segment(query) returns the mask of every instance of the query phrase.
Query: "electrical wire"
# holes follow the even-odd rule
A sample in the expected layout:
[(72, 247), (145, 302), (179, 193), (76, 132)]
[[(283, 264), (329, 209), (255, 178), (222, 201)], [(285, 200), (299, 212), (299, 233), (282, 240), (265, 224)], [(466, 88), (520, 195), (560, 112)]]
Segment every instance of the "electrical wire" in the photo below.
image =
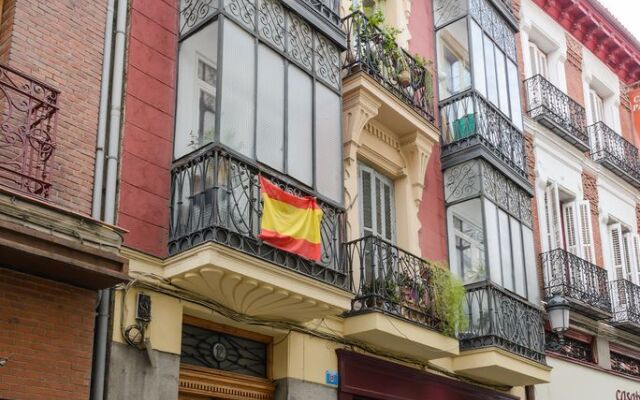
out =
[[(215, 301), (179, 288), (173, 285), (166, 279), (155, 274), (143, 273), (137, 273), (135, 278), (125, 284), (117, 285), (116, 290), (124, 290), (123, 303), (129, 290), (133, 288), (147, 289), (204, 307), (222, 316), (237, 322), (255, 326), (269, 327), (274, 329), (288, 332), (285, 338), (289, 336), (292, 331), (343, 345), (352, 350), (358, 350), (404, 363), (417, 366), (424, 371), (434, 371), (454, 379), (504, 392), (509, 391), (512, 387), (497, 385), (489, 385), (483, 382), (456, 374), (429, 361), (424, 361), (408, 356), (399, 355), (361, 341), (342, 337), (332, 329), (322, 320), (318, 325), (323, 324), (331, 333), (314, 330), (290, 321), (280, 320), (264, 319), (240, 313)], [(125, 328), (124, 313), (125, 304), (121, 309), (121, 331), (124, 337)], [(158, 281), (161, 283), (153, 283), (143, 278), (150, 278)]]

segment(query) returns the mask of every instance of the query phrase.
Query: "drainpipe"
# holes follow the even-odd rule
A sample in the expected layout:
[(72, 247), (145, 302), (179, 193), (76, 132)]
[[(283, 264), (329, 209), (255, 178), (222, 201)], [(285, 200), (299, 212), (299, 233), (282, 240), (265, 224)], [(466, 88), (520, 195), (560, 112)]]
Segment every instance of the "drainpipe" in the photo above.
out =
[(118, 166), (120, 146), (120, 130), (122, 105), (124, 72), (125, 50), (125, 37), (127, 13), (127, 0), (119, 0), (117, 4), (117, 11), (112, 83), (111, 88), (111, 102), (109, 118), (109, 122), (107, 164), (106, 185), (104, 207), (104, 221), (110, 224), (115, 224), (115, 210)]
[(114, 19), (114, 0), (108, 0), (106, 14), (106, 21), (103, 62), (101, 88), (100, 104), (98, 122), (97, 141), (95, 158), (94, 181), (92, 211), (92, 216), (96, 219), (101, 219), (102, 203), (102, 196), (104, 172), (104, 150), (106, 142), (107, 116), (111, 75), (112, 43), (112, 35)]
[[(119, 151), (121, 113), (122, 103), (125, 48), (125, 36), (128, 0), (118, 0), (115, 21), (115, 39), (114, 54), (112, 55), (114, 15), (114, 8), (115, 0), (108, 0), (107, 7), (103, 65), (97, 139), (92, 214), (94, 218), (101, 219), (104, 210), (104, 221), (110, 224), (115, 224), (115, 204)], [(111, 293), (110, 289), (104, 289), (99, 292), (99, 303), (96, 317), (94, 343), (94, 359), (92, 368), (91, 387), (91, 400), (104, 400), (108, 339), (109, 317)], [(109, 125), (108, 139), (109, 145), (107, 157), (106, 186), (104, 205), (102, 196), (105, 154), (105, 147), (107, 140), (107, 113)], [(108, 108), (109, 98), (111, 96), (111, 106)]]

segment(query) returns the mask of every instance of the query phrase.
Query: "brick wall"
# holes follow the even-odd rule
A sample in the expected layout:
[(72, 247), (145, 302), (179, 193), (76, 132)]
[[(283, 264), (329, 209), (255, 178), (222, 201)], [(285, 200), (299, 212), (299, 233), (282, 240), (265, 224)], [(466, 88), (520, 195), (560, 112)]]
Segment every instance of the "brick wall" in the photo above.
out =
[(170, 173), (172, 157), (177, 51), (177, 0), (132, 0), (126, 86), (124, 108), (125, 108), (118, 221), (118, 225), (130, 231), (125, 240), (125, 245), (156, 256), (166, 256), (167, 251), (170, 195)]
[(619, 107), (621, 127), (621, 132), (624, 138), (638, 146), (640, 143), (637, 143), (634, 132), (633, 123), (630, 105), (630, 101), (628, 95), (628, 89), (626, 85), (622, 82), (620, 82), (620, 107)]
[(567, 83), (567, 94), (575, 101), (583, 106), (585, 105), (584, 94), (584, 90), (582, 78), (582, 44), (567, 32), (566, 34), (567, 50), (565, 66), (566, 79)]
[(53, 187), (50, 196), (51, 202), (82, 213), (90, 213), (91, 208), (94, 165), (106, 12), (106, 0), (79, 1), (61, 0), (6, 0), (0, 36), (0, 60), (5, 63), (60, 90), (57, 138), (57, 146), (52, 177)]
[(94, 319), (95, 292), (74, 287), (0, 268), (0, 357), (8, 358), (7, 364), (0, 368), (0, 397), (18, 400), (45, 400), (62, 399), (67, 400), (80, 399), (85, 400), (89, 397)]
[(599, 266), (604, 268), (604, 263), (601, 234), (599, 227), (599, 197), (597, 185), (597, 178), (589, 173), (582, 171), (582, 182), (584, 195), (584, 199), (589, 201), (591, 206), (592, 220), (592, 228), (596, 259), (596, 264)]

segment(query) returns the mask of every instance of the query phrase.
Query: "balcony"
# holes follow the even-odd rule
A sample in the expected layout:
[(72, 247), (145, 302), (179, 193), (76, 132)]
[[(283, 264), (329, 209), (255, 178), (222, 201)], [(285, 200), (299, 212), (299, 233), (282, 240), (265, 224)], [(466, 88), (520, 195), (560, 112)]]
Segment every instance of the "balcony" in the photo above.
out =
[(344, 224), (344, 210), (322, 199), (317, 200), (324, 213), (321, 224), (322, 246), (321, 259), (317, 262), (272, 247), (258, 239), (262, 210), (259, 175), (262, 175), (285, 190), (296, 195), (318, 195), (285, 177), (277, 176), (219, 144), (211, 144), (175, 162), (172, 172), (172, 198), (169, 251), (173, 256), (166, 260), (163, 276), (177, 286), (213, 300), (242, 313), (265, 318), (283, 318), (301, 322), (343, 313), (348, 310), (352, 295), (349, 291), (350, 280), (346, 269), (341, 261)]
[(459, 333), (461, 355), (454, 360), (454, 370), (461, 374), (493, 384), (508, 384), (514, 386), (535, 384), (548, 381), (550, 368), (545, 365), (545, 356), (544, 319), (542, 310), (490, 282), (483, 282), (477, 284), (467, 285), (466, 304), (469, 321), (468, 328)]
[(545, 299), (549, 299), (557, 294), (566, 298), (573, 308), (586, 315), (598, 319), (607, 319), (611, 317), (611, 299), (609, 291), (608, 279), (606, 270), (595, 265), (562, 249), (557, 249), (540, 255), (541, 263), (544, 270), (544, 283)]
[(611, 296), (613, 307), (613, 313), (612, 324), (622, 329), (630, 331), (640, 335), (640, 287), (630, 281), (624, 279), (620, 279), (611, 282)]
[(577, 148), (581, 151), (589, 151), (589, 137), (586, 130), (586, 114), (584, 108), (559, 89), (539, 74), (533, 77), (528, 79), (524, 83), (527, 95), (527, 111), (532, 118), (540, 123)]
[(480, 95), (473, 91), (467, 91), (444, 100), (440, 103), (442, 131), (442, 165), (444, 169), (478, 157), (484, 158), (521, 186), (526, 188), (531, 187), (527, 180), (526, 163), (526, 157), (524, 151), (524, 139), (522, 133), (517, 129), (497, 110), (492, 106)]
[(50, 195), (51, 181), (51, 166), (56, 145), (55, 139), (57, 126), (58, 99), (59, 91), (8, 66), (0, 65), (0, 185), (45, 199)]
[(346, 77), (362, 72), (368, 75), (387, 90), (430, 122), (434, 122), (434, 108), (433, 79), (432, 75), (423, 64), (400, 47), (395, 43), (389, 43), (389, 36), (368, 20), (364, 13), (357, 11), (343, 19), (343, 25), (347, 35), (347, 49), (344, 54), (343, 67), (343, 72)]
[(638, 149), (631, 143), (626, 140), (601, 121), (588, 127), (589, 134), (593, 146), (591, 154), (593, 159), (636, 188), (640, 188), (640, 161), (638, 157)]
[(427, 262), (378, 237), (366, 236), (346, 244), (346, 261), (354, 276), (359, 276), (359, 285), (345, 321), (345, 336), (368, 342), (389, 351), (421, 358), (426, 360), (458, 354), (457, 340), (443, 334), (444, 323), (438, 316), (434, 300), (438, 290), (431, 279), (433, 272)]

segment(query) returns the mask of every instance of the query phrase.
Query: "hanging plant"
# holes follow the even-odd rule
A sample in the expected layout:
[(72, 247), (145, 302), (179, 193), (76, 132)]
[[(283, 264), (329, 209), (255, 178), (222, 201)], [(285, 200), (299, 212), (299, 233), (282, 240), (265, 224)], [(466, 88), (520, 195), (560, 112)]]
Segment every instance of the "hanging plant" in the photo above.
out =
[(464, 308), (465, 302), (465, 290), (463, 282), (448, 270), (446, 263), (433, 263), (430, 269), (430, 282), (433, 289), (433, 310), (442, 322), (443, 328), (443, 333), (454, 337), (457, 333), (467, 329), (469, 322)]

